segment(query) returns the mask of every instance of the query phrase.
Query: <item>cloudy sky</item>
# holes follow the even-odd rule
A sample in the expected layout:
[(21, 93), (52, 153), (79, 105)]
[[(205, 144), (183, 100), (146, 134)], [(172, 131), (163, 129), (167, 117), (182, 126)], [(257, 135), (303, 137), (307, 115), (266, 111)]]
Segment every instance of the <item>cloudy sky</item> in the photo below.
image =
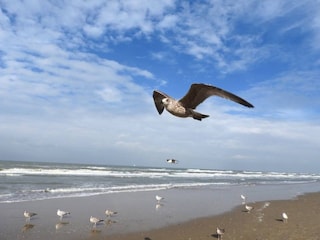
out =
[[(320, 172), (320, 1), (278, 0), (267, 1), (245, 0), (204, 0), (192, 1), (164, 0), (92, 0), (88, 1), (68, 0), (51, 1), (35, 0), (0, 0), (0, 160), (50, 161), (72, 163), (139, 165), (161, 167), (166, 166), (165, 158), (179, 159), (179, 167), (279, 171)], [(232, 92), (247, 100), (256, 107), (251, 109), (219, 97), (212, 97), (198, 107), (198, 111), (211, 116), (201, 121), (174, 117), (167, 112), (159, 115), (155, 108), (152, 97), (153, 90), (158, 89), (178, 99), (182, 97), (194, 82), (211, 84)]]

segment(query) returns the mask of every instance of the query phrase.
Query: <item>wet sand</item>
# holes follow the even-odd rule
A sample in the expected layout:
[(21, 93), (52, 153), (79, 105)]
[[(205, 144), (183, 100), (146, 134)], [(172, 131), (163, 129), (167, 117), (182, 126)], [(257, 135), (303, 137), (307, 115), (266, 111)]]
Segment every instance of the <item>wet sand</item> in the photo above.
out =
[[(113, 240), (158, 240), (162, 239), (185, 240), (195, 240), (218, 239), (216, 232), (216, 227), (224, 228), (225, 232), (222, 239), (227, 240), (245, 239), (246, 240), (301, 240), (305, 239), (312, 240), (320, 240), (320, 193), (313, 193), (297, 197), (299, 198), (291, 200), (265, 201), (252, 204), (249, 204), (255, 208), (249, 213), (246, 211), (244, 206), (240, 206), (230, 212), (225, 213), (217, 216), (211, 217), (201, 218), (184, 223), (160, 229), (132, 234), (112, 236)], [(288, 216), (288, 221), (284, 222), (282, 218), (282, 212), (286, 212)]]
[[(0, 203), (0, 239), (51, 239), (98, 239), (149, 240), (170, 239), (174, 240), (183, 239), (217, 239), (216, 226), (227, 229), (222, 239), (274, 239), (320, 239), (320, 183), (313, 184), (280, 185), (272, 186), (237, 186), (220, 188), (173, 189), (158, 191), (110, 194), (87, 197), (69, 198), (13, 203)], [(107, 224), (103, 223), (94, 228), (89, 221), (90, 215), (106, 219), (105, 211), (107, 208), (118, 212), (117, 216), (107, 219)], [(246, 213), (240, 199), (242, 193), (246, 195), (248, 200), (254, 207), (251, 213)], [(23, 216), (24, 209), (38, 213), (30, 222), (26, 222)], [(70, 211), (71, 215), (61, 221), (56, 214), (57, 209)], [(280, 218), (283, 211), (287, 213), (289, 217), (288, 223), (282, 222)], [(158, 205), (155, 198), (156, 193), (166, 198)], [(292, 199), (290, 200), (277, 200), (279, 199)]]

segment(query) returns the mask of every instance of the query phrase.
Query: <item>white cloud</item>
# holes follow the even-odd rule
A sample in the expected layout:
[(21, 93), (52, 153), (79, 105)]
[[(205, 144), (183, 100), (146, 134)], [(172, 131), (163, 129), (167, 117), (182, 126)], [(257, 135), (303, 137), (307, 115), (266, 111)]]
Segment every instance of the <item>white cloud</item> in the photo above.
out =
[[(277, 169), (277, 162), (283, 161), (283, 169), (288, 159), (298, 162), (305, 157), (302, 148), (307, 150), (312, 167), (318, 163), (311, 163), (318, 155), (320, 130), (316, 119), (318, 106), (319, 72), (308, 68), (298, 68), (301, 62), (294, 64), (295, 68), (266, 76), (248, 71), (249, 78), (259, 77), (259, 82), (252, 81), (251, 89), (238, 94), (253, 101), (255, 109), (242, 109), (223, 99), (216, 104), (210, 100), (199, 107), (199, 111), (212, 115), (201, 123), (192, 119), (179, 119), (165, 113), (159, 117), (151, 96), (154, 85), (169, 86), (182, 86), (182, 84), (170, 85), (169, 69), (159, 64), (163, 61), (177, 72), (181, 69), (187, 69), (189, 65), (179, 65), (179, 59), (189, 55), (199, 64), (198, 73), (204, 68), (202, 64), (210, 64), (210, 75), (246, 70), (256, 63), (270, 57), (279, 58), (289, 57), (294, 60), (294, 56), (285, 55), (277, 41), (263, 42), (264, 29), (255, 33), (256, 26), (273, 28), (279, 19), (291, 19), (293, 13), (304, 13), (312, 6), (318, 6), (308, 1), (303, 3), (297, 1), (288, 7), (291, 1), (277, 1), (270, 3), (251, 1), (199, 1), (187, 3), (167, 0), (159, 1), (102, 1), (19, 1), (3, 1), (0, 13), (0, 46), (1, 54), (0, 67), (1, 149), (1, 158), (66, 160), (93, 161), (104, 163), (111, 159), (125, 158), (122, 163), (130, 161), (145, 165), (170, 157), (178, 158), (191, 167)], [(306, 25), (306, 19), (312, 20), (306, 29), (314, 46), (320, 45), (315, 41), (319, 35), (319, 18), (314, 9), (307, 18), (303, 15), (293, 22), (276, 28), (275, 32), (283, 36)], [(142, 44), (154, 40), (162, 42), (143, 53), (148, 58), (144, 61), (131, 58), (131, 54), (115, 50), (123, 43), (128, 51), (134, 51), (129, 44), (142, 39)], [(159, 68), (154, 67), (154, 59), (158, 60)], [(300, 5), (304, 7), (303, 12), (299, 10)]]
[(291, 116), (290, 119), (310, 121), (315, 118), (311, 116), (316, 115), (316, 110), (319, 105), (319, 100), (317, 96), (318, 89), (320, 89), (318, 78), (319, 73), (316, 69), (315, 71), (297, 71), (283, 72), (282, 75), (277, 77), (256, 83), (254, 87), (248, 92), (249, 96), (255, 99), (257, 105), (261, 108), (255, 110), (266, 117), (275, 118), (281, 117), (285, 119)]
[(179, 21), (178, 16), (174, 15), (167, 14), (169, 15), (165, 15), (159, 22), (157, 26), (159, 28), (164, 30), (169, 29), (174, 29)]
[[(244, 23), (253, 22), (253, 26), (260, 24), (259, 30), (262, 34), (264, 24), (295, 14), (310, 12), (310, 16), (305, 16), (296, 23), (289, 23), (297, 27), (311, 20), (310, 31), (314, 31), (314, 40), (319, 34), (317, 20), (316, 4), (309, 1), (301, 3), (300, 1), (275, 1), (271, 2), (241, 1), (237, 2), (223, 1), (208, 1), (204, 2), (198, 1), (190, 3), (177, 3), (173, 1), (167, 0), (163, 1), (114, 1), (66, 2), (62, 4), (56, 3), (26, 1), (16, 5), (11, 1), (7, 1), (4, 5), (8, 15), (1, 14), (5, 24), (8, 20), (8, 16), (12, 15), (16, 16), (14, 26), (19, 34), (23, 37), (22, 29), (28, 29), (25, 35), (40, 36), (40, 43), (47, 39), (52, 39), (61, 46), (76, 48), (86, 45), (83, 33), (94, 39), (103, 38), (106, 42), (127, 41), (134, 38), (153, 34), (166, 42), (171, 49), (177, 49), (198, 59), (210, 60), (225, 73), (246, 69), (257, 61), (266, 58), (273, 49), (269, 49), (261, 45), (261, 39), (252, 36), (250, 32), (239, 31), (237, 23), (240, 22)], [(92, 48), (101, 48), (93, 43)], [(108, 44), (103, 47), (108, 51)], [(45, 35), (51, 34), (50, 38)], [(283, 27), (288, 29), (288, 25)]]

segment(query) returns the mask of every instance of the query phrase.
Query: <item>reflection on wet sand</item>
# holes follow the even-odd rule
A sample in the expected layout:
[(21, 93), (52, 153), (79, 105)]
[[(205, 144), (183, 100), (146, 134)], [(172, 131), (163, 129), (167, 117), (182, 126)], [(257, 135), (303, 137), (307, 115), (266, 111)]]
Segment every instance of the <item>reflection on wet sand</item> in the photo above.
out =
[(118, 223), (116, 222), (118, 221), (114, 220), (108, 219), (110, 220), (106, 220), (105, 223), (106, 227), (111, 225), (115, 223)]
[(164, 206), (165, 205), (161, 203), (157, 203), (156, 206), (156, 210), (158, 210)]
[(94, 227), (93, 228), (92, 227), (90, 231), (91, 235), (93, 235), (99, 234), (103, 231)]
[(36, 225), (32, 224), (27, 223), (27, 224), (24, 225), (21, 230), (23, 232), (25, 232), (31, 229)]
[(67, 225), (70, 223), (68, 222), (58, 222), (55, 226), (56, 230), (58, 230), (62, 228), (62, 227)]

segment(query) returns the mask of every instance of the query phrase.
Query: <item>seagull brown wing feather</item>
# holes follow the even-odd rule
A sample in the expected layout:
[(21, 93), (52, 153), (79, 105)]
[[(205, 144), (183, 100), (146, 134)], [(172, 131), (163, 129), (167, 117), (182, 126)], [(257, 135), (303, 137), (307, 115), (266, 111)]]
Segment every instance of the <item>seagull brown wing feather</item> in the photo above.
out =
[(162, 99), (165, 98), (170, 98), (169, 96), (159, 91), (155, 90), (154, 92), (153, 90), (153, 97), (155, 105), (159, 114), (163, 114), (162, 113), (164, 109), (164, 106), (162, 102)]
[(184, 107), (189, 108), (195, 109), (197, 106), (209, 97), (214, 95), (231, 100), (238, 103), (250, 108), (253, 108), (254, 106), (245, 100), (229, 92), (211, 85), (201, 84), (192, 84), (187, 94), (181, 99), (179, 101)]

